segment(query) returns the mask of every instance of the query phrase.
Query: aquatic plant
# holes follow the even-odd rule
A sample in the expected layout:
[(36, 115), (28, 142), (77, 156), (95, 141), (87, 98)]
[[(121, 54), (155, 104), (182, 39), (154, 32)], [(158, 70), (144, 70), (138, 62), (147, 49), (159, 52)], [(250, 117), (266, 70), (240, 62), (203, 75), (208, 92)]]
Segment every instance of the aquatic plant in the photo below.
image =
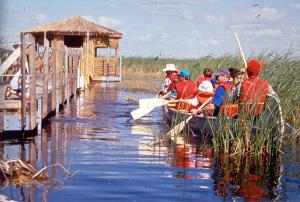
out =
[[(216, 151), (220, 148), (229, 153), (260, 154), (265, 152), (270, 153), (279, 149), (279, 145), (281, 141), (280, 124), (278, 121), (278, 115), (275, 109), (279, 107), (277, 103), (270, 103), (265, 107), (265, 111), (258, 119), (254, 116), (241, 116), (236, 120), (228, 119), (222, 116), (218, 118), (220, 127), (215, 127), (213, 142)], [(286, 54), (268, 53), (263, 53), (255, 57), (264, 62), (264, 68), (260, 76), (269, 82), (272, 87), (279, 97), (282, 109), (284, 121), (289, 120), (298, 131), (300, 116), (300, 90), (299, 86), (300, 70), (300, 58), (294, 56), (294, 52), (287, 52)], [(174, 63), (179, 69), (189, 69), (192, 73), (192, 79), (195, 80), (203, 71), (204, 67), (211, 67), (215, 70), (218, 66), (231, 67), (243, 67), (243, 63), (239, 57), (228, 55), (216, 58), (209, 56), (196, 59), (182, 59), (166, 58), (162, 59), (152, 58), (140, 58), (136, 57), (124, 58), (123, 66), (125, 71), (133, 71), (141, 73), (156, 73), (160, 72), (163, 76), (162, 70), (167, 63)], [(176, 118), (173, 125), (179, 123), (183, 119)], [(255, 121), (255, 128), (252, 127)]]

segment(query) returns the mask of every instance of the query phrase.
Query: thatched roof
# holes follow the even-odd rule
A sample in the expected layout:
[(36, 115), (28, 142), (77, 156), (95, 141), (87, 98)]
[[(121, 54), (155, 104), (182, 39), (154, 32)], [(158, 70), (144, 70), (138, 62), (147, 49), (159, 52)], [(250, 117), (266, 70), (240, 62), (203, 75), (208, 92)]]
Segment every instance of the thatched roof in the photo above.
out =
[(122, 33), (104, 27), (92, 22), (86, 20), (81, 17), (77, 16), (76, 16), (63, 20), (61, 20), (54, 22), (38, 26), (37, 28), (31, 29), (27, 31), (26, 32), (26, 33), (39, 34), (46, 32), (48, 33), (46, 34), (65, 35), (86, 35), (89, 30), (90, 35), (105, 35), (111, 37), (115, 37), (120, 38), (122, 37)]

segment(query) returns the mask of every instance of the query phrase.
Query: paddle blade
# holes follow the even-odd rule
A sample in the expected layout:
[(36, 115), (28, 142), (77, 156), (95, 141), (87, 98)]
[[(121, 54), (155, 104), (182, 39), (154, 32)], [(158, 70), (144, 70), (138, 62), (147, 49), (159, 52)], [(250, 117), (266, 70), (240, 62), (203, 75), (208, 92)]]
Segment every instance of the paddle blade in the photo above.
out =
[(158, 98), (151, 98), (149, 99), (140, 99), (139, 102), (139, 107), (142, 108), (148, 108), (162, 106), (167, 104), (168, 102), (167, 100)]
[(131, 112), (131, 116), (132, 116), (134, 120), (138, 119), (150, 113), (154, 108), (155, 107), (152, 107), (148, 108), (139, 108)]
[(178, 124), (166, 134), (166, 135), (171, 137), (176, 135), (177, 134), (178, 134), (182, 131), (186, 124), (186, 120), (183, 121)]

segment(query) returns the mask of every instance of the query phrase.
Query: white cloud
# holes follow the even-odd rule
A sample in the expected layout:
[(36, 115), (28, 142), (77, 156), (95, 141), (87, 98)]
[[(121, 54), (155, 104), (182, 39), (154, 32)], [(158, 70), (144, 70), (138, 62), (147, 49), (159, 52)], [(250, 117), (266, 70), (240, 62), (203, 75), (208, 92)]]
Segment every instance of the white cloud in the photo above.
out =
[(83, 19), (96, 23), (96, 20), (92, 17), (94, 16), (88, 15), (84, 15), (86, 16), (82, 16)]
[(40, 24), (45, 23), (47, 20), (47, 15), (46, 15), (42, 13), (38, 14), (35, 16), (35, 19), (39, 25)]
[(8, 5), (7, 9), (8, 7), (8, 10), (13, 11), (17, 11), (18, 9), (16, 5)]
[(151, 41), (149, 40), (153, 37), (152, 36), (151, 34), (147, 34), (143, 35), (137, 35), (139, 36), (128, 35), (128, 38), (127, 38), (130, 43), (135, 43), (139, 44), (141, 42)]
[(207, 41), (209, 41), (209, 45), (216, 46), (221, 44), (221, 41), (217, 39), (212, 38)]
[(243, 31), (242, 33), (247, 36), (252, 36), (256, 37), (265, 36), (278, 36), (282, 35), (282, 30), (280, 29), (274, 29), (271, 28), (267, 29), (263, 29), (252, 31)]
[(267, 7), (264, 7), (260, 8), (253, 8), (246, 10), (238, 11), (231, 14), (230, 17), (231, 22), (235, 24), (251, 23), (264, 22), (268, 22), (275, 21), (283, 17), (286, 14), (282, 11), (280, 11), (274, 8)]
[(119, 20), (111, 18), (105, 17), (99, 17), (97, 21), (99, 24), (103, 26), (116, 27), (122, 24), (123, 23)]
[(169, 34), (165, 33), (163, 33), (160, 35), (160, 39), (168, 39), (169, 38)]
[[(131, 0), (130, 3), (139, 7), (146, 13), (154, 14), (167, 15), (178, 15), (184, 12), (189, 6), (193, 6), (207, 4), (211, 4), (217, 1), (218, 0), (184, 0), (186, 1), (178, 0), (157, 0), (153, 1), (145, 0)], [(184, 17), (192, 17), (188, 15)]]
[(251, 24), (243, 24), (229, 25), (229, 28), (232, 29), (247, 29), (256, 28), (260, 28), (261, 26), (261, 25), (257, 23), (253, 23)]
[(188, 10), (184, 10), (186, 11), (183, 11), (183, 18), (189, 20), (193, 20), (195, 18), (193, 14), (191, 14), (193, 13)]
[(218, 24), (224, 22), (225, 18), (226, 17), (221, 16), (213, 15), (215, 14), (205, 13), (207, 14), (202, 14), (198, 19), (199, 21), (203, 21), (204, 22)]
[(300, 3), (294, 3), (290, 4), (290, 7), (297, 9), (300, 9)]

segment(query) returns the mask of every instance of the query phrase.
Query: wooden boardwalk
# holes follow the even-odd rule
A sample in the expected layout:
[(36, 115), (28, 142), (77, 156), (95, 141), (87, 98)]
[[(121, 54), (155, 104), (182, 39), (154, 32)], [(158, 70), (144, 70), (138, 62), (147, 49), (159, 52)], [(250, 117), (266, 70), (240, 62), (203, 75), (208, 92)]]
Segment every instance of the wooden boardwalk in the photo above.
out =
[[(19, 57), (14, 56), (14, 60), (20, 58), (19, 71), (21, 68), (21, 74), (22, 82), (21, 89), (25, 89), (25, 85), (29, 85), (30, 97), (26, 99), (23, 95), (22, 98), (12, 95), (9, 100), (5, 99), (5, 93), (6, 87), (9, 85), (8, 82), (0, 84), (0, 133), (11, 131), (30, 131), (35, 129), (41, 125), (43, 119), (47, 117), (52, 112), (57, 112), (60, 106), (69, 100), (76, 92), (78, 88), (78, 70), (80, 69), (81, 51), (68, 48), (59, 44), (55, 44), (51, 48), (47, 46), (40, 46), (36, 44), (33, 36), (29, 34), (25, 37), (23, 33), (21, 33), (21, 40)], [(13, 75), (3, 74), (2, 77), (13, 77)], [(24, 78), (29, 78), (30, 82), (26, 84)]]

